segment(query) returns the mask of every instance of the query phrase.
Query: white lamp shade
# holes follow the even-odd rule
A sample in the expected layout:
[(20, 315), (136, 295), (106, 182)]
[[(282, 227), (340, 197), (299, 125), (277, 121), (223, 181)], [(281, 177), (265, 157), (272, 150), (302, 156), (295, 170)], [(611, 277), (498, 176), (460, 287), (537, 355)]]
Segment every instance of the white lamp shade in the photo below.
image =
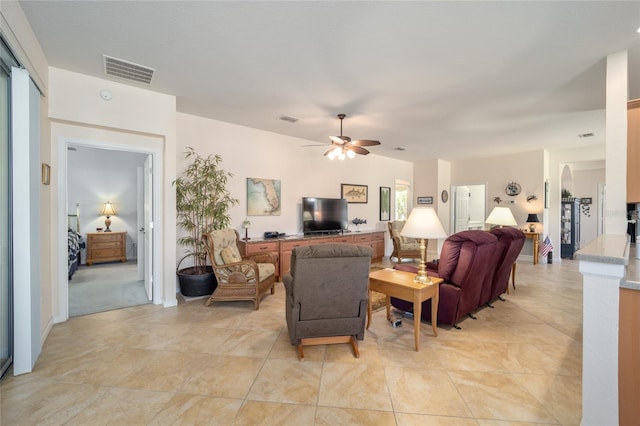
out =
[(408, 238), (425, 239), (438, 239), (447, 238), (447, 235), (435, 211), (432, 207), (418, 207), (413, 208), (406, 223), (401, 231), (401, 235)]
[(493, 225), (506, 226), (517, 226), (517, 223), (509, 207), (495, 207), (487, 218), (485, 223)]
[(108, 201), (103, 206), (99, 214), (102, 216), (108, 216), (106, 217), (118, 215), (117, 214), (117, 212), (113, 204)]

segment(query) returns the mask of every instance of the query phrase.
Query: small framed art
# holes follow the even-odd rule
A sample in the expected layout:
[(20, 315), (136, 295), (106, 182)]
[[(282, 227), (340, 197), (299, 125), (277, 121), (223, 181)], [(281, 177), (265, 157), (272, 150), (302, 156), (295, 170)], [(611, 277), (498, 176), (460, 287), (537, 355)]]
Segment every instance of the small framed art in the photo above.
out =
[(417, 197), (417, 204), (422, 205), (429, 204), (433, 204), (433, 197), (431, 196), (419, 196), (421, 197)]
[(391, 207), (390, 193), (391, 187), (380, 187), (380, 221), (390, 221), (390, 205)]

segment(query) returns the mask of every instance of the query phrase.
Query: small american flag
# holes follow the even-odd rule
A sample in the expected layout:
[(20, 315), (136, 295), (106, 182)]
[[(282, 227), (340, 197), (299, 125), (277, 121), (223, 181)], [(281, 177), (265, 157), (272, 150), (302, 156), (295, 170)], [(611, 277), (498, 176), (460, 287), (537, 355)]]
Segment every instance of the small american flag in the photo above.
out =
[(547, 256), (548, 253), (552, 250), (553, 250), (553, 246), (550, 239), (548, 234), (542, 243), (539, 248), (539, 252), (542, 257)]

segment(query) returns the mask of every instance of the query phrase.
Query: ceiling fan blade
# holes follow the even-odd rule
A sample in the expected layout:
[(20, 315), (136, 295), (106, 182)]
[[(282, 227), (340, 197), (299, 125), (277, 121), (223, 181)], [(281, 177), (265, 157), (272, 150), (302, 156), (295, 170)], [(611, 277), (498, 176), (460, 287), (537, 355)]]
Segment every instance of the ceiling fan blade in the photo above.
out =
[(331, 136), (329, 137), (333, 143), (341, 145), (342, 145), (345, 143), (350, 141), (351, 140), (347, 137), (343, 136), (342, 137), (336, 136)]
[(332, 146), (331, 149), (330, 149), (323, 154), (325, 156), (326, 156), (330, 153), (335, 150), (335, 147)]
[(354, 140), (356, 141), (352, 141), (351, 144), (357, 146), (373, 146), (382, 144), (379, 142), (381, 141), (373, 140)]
[(355, 145), (350, 145), (347, 149), (352, 151), (356, 153), (356, 154), (365, 155), (369, 154), (369, 151), (365, 149)]

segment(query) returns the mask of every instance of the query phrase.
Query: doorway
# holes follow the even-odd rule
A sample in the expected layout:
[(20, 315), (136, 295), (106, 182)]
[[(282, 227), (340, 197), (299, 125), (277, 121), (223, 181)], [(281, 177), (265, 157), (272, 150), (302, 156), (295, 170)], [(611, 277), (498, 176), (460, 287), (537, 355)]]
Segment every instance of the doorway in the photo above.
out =
[[(58, 202), (56, 207), (57, 229), (56, 249), (58, 254), (57, 263), (57, 291), (54, 309), (54, 321), (57, 323), (66, 321), (69, 317), (69, 291), (67, 271), (68, 258), (66, 238), (68, 228), (67, 223), (68, 204), (75, 205), (68, 202), (67, 178), (68, 147), (86, 147), (122, 151), (129, 153), (143, 154), (150, 159), (150, 180), (154, 196), (150, 204), (150, 224), (144, 228), (153, 236), (153, 243), (145, 249), (145, 263), (149, 263), (151, 273), (149, 278), (153, 304), (165, 303), (165, 295), (163, 291), (163, 274), (162, 263), (152, 261), (163, 257), (161, 243), (163, 234), (162, 221), (162, 209), (163, 195), (160, 189), (163, 173), (164, 151), (164, 139), (159, 136), (127, 133), (105, 129), (99, 129), (64, 123), (52, 122), (52, 143), (57, 155), (56, 167), (59, 172), (56, 179)], [(99, 208), (94, 205), (89, 209), (85, 208), (91, 214), (92, 228), (104, 227), (105, 216), (99, 217)], [(132, 233), (139, 231), (134, 215), (133, 226), (129, 224)], [(136, 194), (136, 182), (128, 189)], [(135, 249), (139, 253), (142, 249), (139, 240)], [(116, 224), (116, 219), (112, 217), (112, 226)], [(105, 181), (109, 181), (109, 176), (104, 176)], [(130, 243), (127, 250), (133, 250)], [(106, 197), (108, 193), (100, 195)]]
[(484, 229), (486, 214), (486, 184), (470, 184), (466, 185), (452, 185), (453, 200), (452, 204), (453, 208), (451, 212), (454, 233), (470, 229)]
[(75, 238), (79, 241), (70, 247), (70, 265), (73, 248), (78, 252), (73, 257), (76, 265), (69, 270), (68, 293), (69, 317), (83, 315), (149, 303), (152, 299), (151, 276), (137, 273), (150, 269), (145, 267), (145, 261), (150, 264), (152, 260), (138, 255), (145, 252), (146, 243), (140, 232), (146, 224), (139, 222), (148, 216), (138, 214), (144, 204), (145, 187), (151, 179), (145, 179), (140, 174), (146, 164), (150, 163), (150, 154), (72, 144), (67, 146), (67, 190), (68, 216), (71, 220), (69, 227), (69, 241)]

